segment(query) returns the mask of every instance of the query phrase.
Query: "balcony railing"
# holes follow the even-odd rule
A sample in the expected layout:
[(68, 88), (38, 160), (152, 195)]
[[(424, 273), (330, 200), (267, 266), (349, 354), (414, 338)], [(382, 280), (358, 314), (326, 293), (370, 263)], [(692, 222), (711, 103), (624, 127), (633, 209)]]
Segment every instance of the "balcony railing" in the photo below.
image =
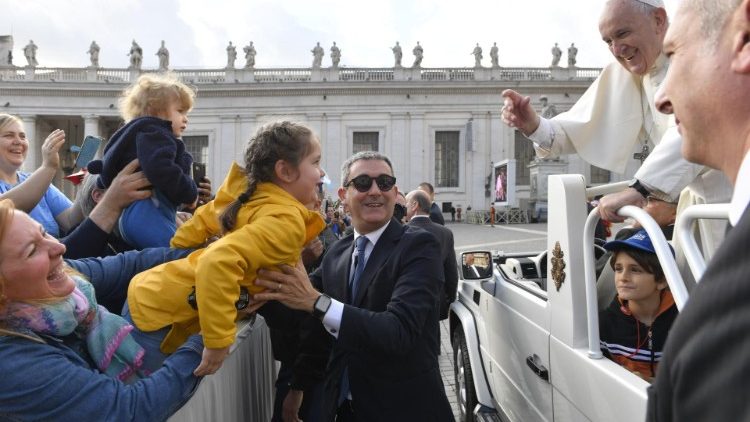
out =
[[(596, 78), (600, 72), (600, 68), (511, 68), (507, 67), (485, 68), (369, 68), (276, 68), (242, 69), (174, 69), (169, 71), (188, 83), (195, 84), (244, 83), (349, 82), (418, 81), (432, 82), (467, 81), (538, 81), (567, 80), (590, 81)], [(0, 82), (7, 81), (93, 83), (130, 83), (143, 73), (154, 73), (159, 71), (152, 69), (80, 68), (7, 67), (0, 69)]]

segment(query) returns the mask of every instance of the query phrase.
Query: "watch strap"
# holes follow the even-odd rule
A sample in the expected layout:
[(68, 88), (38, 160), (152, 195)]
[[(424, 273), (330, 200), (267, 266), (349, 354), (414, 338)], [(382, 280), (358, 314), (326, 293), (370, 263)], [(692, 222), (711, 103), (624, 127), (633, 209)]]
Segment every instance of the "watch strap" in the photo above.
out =
[(632, 179), (634, 180), (630, 183), (629, 187), (634, 189), (638, 192), (645, 198), (647, 198), (650, 194), (649, 190), (644, 187), (640, 182), (638, 179)]

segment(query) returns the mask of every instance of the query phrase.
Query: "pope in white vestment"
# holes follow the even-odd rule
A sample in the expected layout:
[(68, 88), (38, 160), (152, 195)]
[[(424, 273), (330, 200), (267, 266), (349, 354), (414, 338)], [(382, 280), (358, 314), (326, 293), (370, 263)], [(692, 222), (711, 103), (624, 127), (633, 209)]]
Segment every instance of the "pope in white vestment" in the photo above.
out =
[[(633, 73), (622, 63), (624, 53), (612, 51), (619, 62), (610, 63), (572, 108), (550, 119), (539, 118), (539, 126), (526, 136), (533, 141), (538, 156), (544, 158), (576, 153), (591, 164), (618, 173), (637, 168), (640, 163), (633, 155), (648, 145), (649, 155), (634, 175), (655, 198), (669, 202), (681, 201), (677, 212), (691, 204), (728, 202), (732, 191), (731, 184), (721, 172), (685, 160), (681, 153), (681, 139), (675, 127), (673, 117), (660, 113), (655, 106), (654, 97), (668, 70), (668, 58), (658, 53), (649, 69), (641, 75)], [(709, 257), (723, 237), (725, 222), (701, 221), (700, 226), (700, 238), (705, 256)], [(522, 107), (521, 102), (514, 107)], [(509, 121), (504, 113), (504, 120)]]

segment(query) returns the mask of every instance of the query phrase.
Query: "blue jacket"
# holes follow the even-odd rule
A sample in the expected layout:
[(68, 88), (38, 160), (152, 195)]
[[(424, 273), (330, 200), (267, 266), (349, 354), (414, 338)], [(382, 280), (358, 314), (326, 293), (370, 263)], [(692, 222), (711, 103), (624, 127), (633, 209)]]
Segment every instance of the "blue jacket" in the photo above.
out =
[(153, 117), (140, 117), (129, 122), (114, 134), (106, 145), (102, 159), (91, 161), (86, 167), (91, 174), (100, 174), (97, 183), (100, 188), (107, 188), (120, 171), (133, 159), (138, 158), (141, 169), (150, 183), (170, 200), (174, 206), (193, 203), (197, 197), (197, 188), (191, 176), (192, 157), (185, 149), (184, 143), (172, 134), (171, 122)]
[[(79, 338), (42, 336), (43, 343), (26, 338), (8, 335), (0, 335), (0, 420), (19, 421), (42, 420), (69, 421), (163, 421), (182, 406), (194, 391), (200, 379), (191, 374), (200, 362), (203, 346), (201, 338), (195, 335), (165, 361), (164, 366), (149, 377), (128, 385), (97, 371), (89, 358), (76, 352), (83, 347)], [(149, 249), (100, 259), (88, 259), (66, 262), (72, 267), (85, 275), (95, 286), (98, 298), (124, 294), (132, 275), (162, 262), (182, 257), (188, 252), (165, 249)]]

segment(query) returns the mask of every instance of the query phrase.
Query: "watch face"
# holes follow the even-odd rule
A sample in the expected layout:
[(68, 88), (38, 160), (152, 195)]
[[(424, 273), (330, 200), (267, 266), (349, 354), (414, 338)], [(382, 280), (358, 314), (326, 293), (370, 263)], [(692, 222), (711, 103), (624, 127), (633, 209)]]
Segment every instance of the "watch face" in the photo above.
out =
[(322, 294), (316, 301), (314, 305), (314, 309), (315, 313), (321, 317), (326, 313), (329, 308), (331, 304), (331, 299), (329, 296)]

